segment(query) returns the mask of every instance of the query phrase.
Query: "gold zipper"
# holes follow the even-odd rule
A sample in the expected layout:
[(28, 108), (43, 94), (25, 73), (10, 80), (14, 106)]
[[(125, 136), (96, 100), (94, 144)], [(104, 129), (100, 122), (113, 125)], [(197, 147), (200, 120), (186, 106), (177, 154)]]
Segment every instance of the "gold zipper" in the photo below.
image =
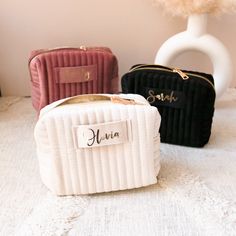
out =
[(177, 73), (181, 76), (183, 80), (185, 80), (189, 79), (189, 76), (185, 73), (180, 70), (181, 69), (176, 68), (175, 67), (172, 71)]
[(209, 83), (214, 90), (215, 92), (215, 89), (214, 84), (205, 77), (200, 75), (188, 72), (184, 72), (181, 70), (177, 68), (165, 67), (167, 66), (155, 67), (159, 65), (147, 65), (147, 67), (143, 67), (146, 65), (142, 64), (141, 64), (129, 70), (129, 72), (132, 72), (138, 70), (146, 70), (144, 69), (153, 70), (167, 71), (169, 72), (178, 73), (181, 77), (183, 80), (187, 80), (191, 78), (188, 76), (194, 76), (204, 80)]
[(102, 51), (106, 48), (104, 47), (87, 47), (83, 45), (82, 45), (78, 47), (65, 46), (59, 47), (58, 47), (43, 49), (42, 48), (42, 52), (48, 52), (58, 50), (69, 49), (73, 49), (85, 51), (90, 50)]
[[(92, 50), (97, 51), (102, 51), (106, 50), (105, 47), (100, 47), (102, 48), (96, 47), (88, 47), (81, 45), (83, 46), (77, 47), (71, 47), (67, 46), (59, 47), (51, 48), (39, 50), (39, 52), (32, 56), (29, 60), (28, 64), (30, 64), (31, 61), (36, 57), (44, 53), (51, 52), (58, 50), (68, 49), (72, 49), (84, 51)], [(110, 52), (108, 49), (107, 52)]]

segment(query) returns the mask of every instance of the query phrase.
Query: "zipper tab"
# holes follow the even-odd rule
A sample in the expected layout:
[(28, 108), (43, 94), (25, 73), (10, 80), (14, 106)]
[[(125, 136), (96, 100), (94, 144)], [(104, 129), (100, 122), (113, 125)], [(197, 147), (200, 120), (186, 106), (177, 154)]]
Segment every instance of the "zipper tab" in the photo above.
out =
[(83, 45), (82, 45), (78, 48), (85, 51), (87, 50), (87, 47)]
[(183, 80), (185, 80), (189, 79), (189, 76), (183, 72), (179, 69), (177, 68), (175, 68), (174, 67), (173, 72), (177, 73), (181, 76)]
[(122, 97), (116, 96), (111, 96), (111, 102), (116, 103), (127, 105), (133, 105), (137, 104), (134, 99), (120, 98)]

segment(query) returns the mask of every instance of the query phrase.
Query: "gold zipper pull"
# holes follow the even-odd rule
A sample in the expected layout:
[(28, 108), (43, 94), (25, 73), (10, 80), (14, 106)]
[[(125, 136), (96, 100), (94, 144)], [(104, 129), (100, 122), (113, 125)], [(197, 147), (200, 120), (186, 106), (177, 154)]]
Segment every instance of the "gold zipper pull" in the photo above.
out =
[(83, 45), (78, 48), (81, 50), (82, 50), (86, 51), (87, 49), (87, 47)]
[(178, 68), (174, 68), (173, 71), (174, 72), (178, 73), (182, 78), (184, 80), (190, 79), (188, 78), (190, 77), (179, 69)]
[(135, 105), (136, 103), (134, 99), (120, 98), (122, 97), (116, 96), (111, 96), (111, 100), (113, 103), (117, 103), (127, 105)]
[(124, 98), (114, 95), (115, 96), (111, 96), (111, 101), (112, 103), (116, 103), (126, 105), (147, 105), (144, 103), (135, 101), (134, 99)]

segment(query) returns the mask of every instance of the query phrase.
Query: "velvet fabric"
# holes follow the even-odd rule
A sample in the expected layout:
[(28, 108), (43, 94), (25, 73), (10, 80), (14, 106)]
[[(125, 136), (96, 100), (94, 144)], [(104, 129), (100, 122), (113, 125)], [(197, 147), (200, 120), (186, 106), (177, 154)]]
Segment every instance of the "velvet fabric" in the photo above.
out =
[(184, 79), (176, 72), (171, 69), (156, 65), (144, 65), (136, 69), (132, 68), (129, 72), (123, 75), (121, 80), (122, 90), (123, 93), (134, 93), (142, 95), (148, 100), (150, 104), (157, 107), (162, 119), (160, 129), (161, 142), (180, 145), (196, 147), (202, 147), (207, 143), (210, 137), (214, 111), (215, 95), (214, 84), (213, 77), (209, 74), (191, 71), (181, 71), (188, 76), (188, 79)]
[(31, 88), (32, 102), (34, 107), (38, 112), (45, 106), (57, 100), (81, 94), (106, 93), (118, 93), (118, 62), (116, 57), (109, 48), (103, 47), (92, 47), (88, 48), (84, 47), (79, 48), (61, 48), (45, 50), (37, 50), (32, 52), (29, 61), (29, 69), (31, 77)]
[(36, 143), (41, 178), (44, 184), (54, 193), (58, 195), (68, 195), (89, 194), (101, 192), (107, 192), (148, 186), (157, 182), (157, 178), (160, 168), (160, 159), (159, 150), (160, 140), (158, 130), (161, 118), (155, 107), (149, 105), (143, 96), (135, 95), (101, 95), (97, 94), (95, 95), (82, 95), (57, 101), (45, 107), (41, 110), (39, 119), (34, 130), (34, 135)]

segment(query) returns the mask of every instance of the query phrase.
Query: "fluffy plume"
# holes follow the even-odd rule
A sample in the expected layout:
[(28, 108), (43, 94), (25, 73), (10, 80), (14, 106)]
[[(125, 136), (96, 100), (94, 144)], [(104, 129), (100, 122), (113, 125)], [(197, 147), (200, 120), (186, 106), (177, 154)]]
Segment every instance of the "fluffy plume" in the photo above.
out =
[(226, 13), (231, 13), (236, 11), (236, 0), (153, 0), (155, 4), (159, 5), (165, 8), (165, 10), (173, 15), (183, 16), (185, 17), (190, 15), (193, 14), (210, 13), (211, 14), (218, 15)]

